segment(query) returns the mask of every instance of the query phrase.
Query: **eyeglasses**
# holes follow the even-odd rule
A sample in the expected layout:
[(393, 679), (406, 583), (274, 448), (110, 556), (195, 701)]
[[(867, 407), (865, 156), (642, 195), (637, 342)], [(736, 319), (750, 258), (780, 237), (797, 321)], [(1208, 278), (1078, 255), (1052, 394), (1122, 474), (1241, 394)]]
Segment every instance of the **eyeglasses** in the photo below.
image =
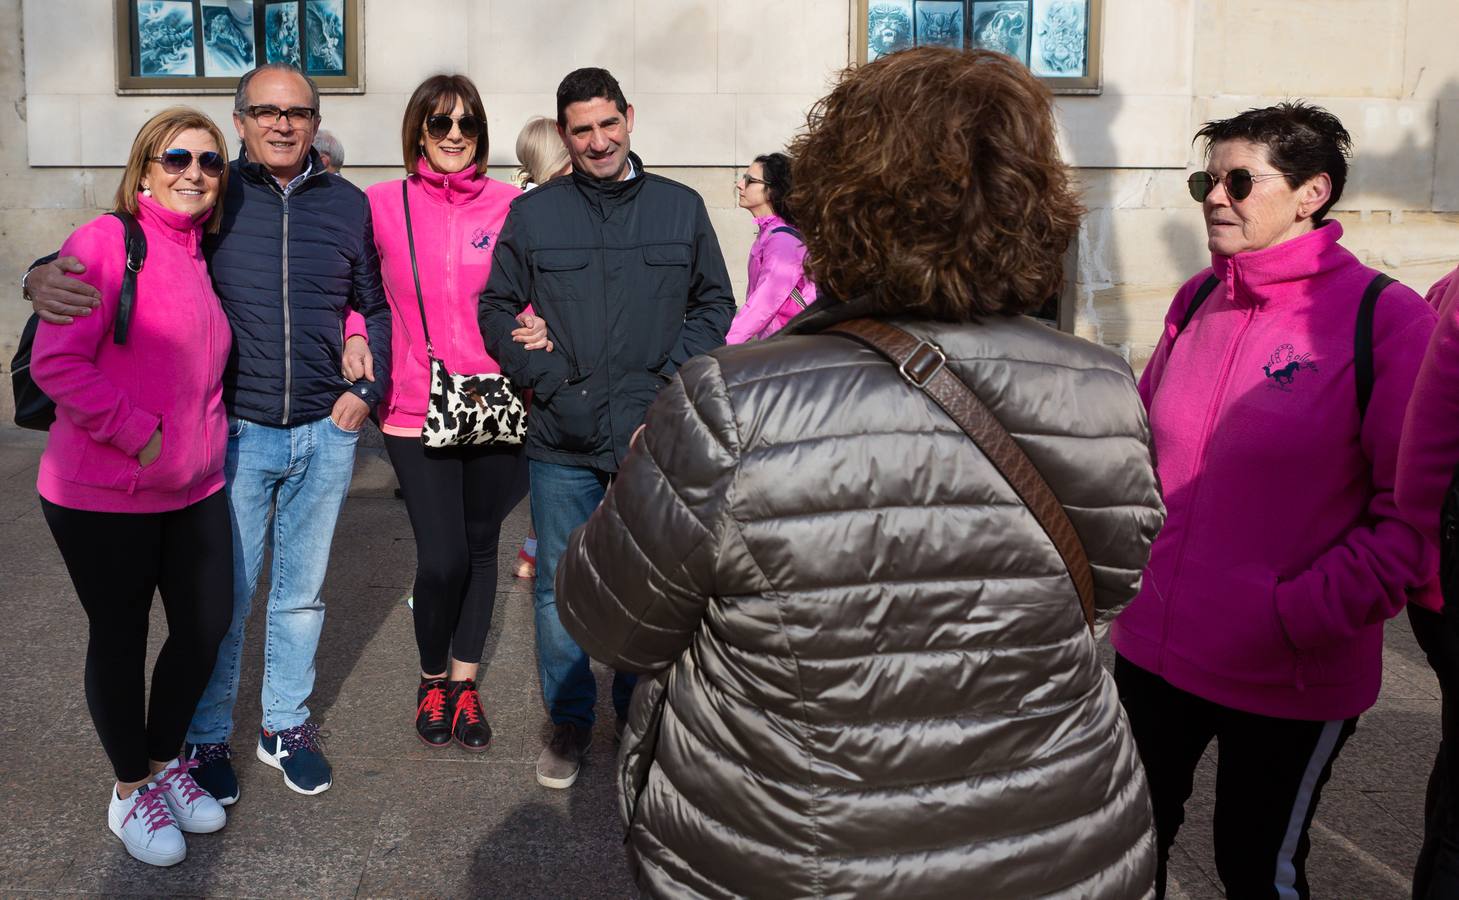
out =
[(149, 157), (149, 159), (160, 163), (164, 172), (173, 175), (185, 174), (196, 158), (200, 171), (206, 176), (215, 178), (220, 176), (225, 168), (226, 162), (222, 155), (215, 151), (204, 151), (197, 153), (183, 148), (169, 148), (157, 156)]
[(1204, 202), (1217, 185), (1224, 182), (1228, 196), (1234, 201), (1241, 201), (1250, 196), (1256, 181), (1264, 179), (1286, 177), (1287, 173), (1254, 174), (1243, 168), (1231, 169), (1224, 177), (1219, 178), (1207, 172), (1195, 172), (1187, 180), (1190, 194), (1197, 202)]
[(737, 178), (737, 182), (742, 181), (747, 187), (751, 185), (756, 184), (768, 186), (768, 182), (764, 180), (750, 176), (746, 173)]
[(473, 114), (467, 114), (457, 118), (444, 114), (436, 114), (429, 117), (426, 121), (426, 132), (433, 140), (440, 141), (445, 139), (450, 133), (454, 124), (458, 127), (463, 138), (474, 141), (480, 134), (482, 129), (482, 121)]
[(287, 118), (290, 124), (297, 128), (302, 128), (312, 123), (317, 115), (317, 110), (310, 107), (292, 107), (285, 110), (271, 105), (255, 105), (247, 107), (244, 111), (245, 115), (254, 119), (261, 127), (272, 127), (277, 124), (281, 117)]

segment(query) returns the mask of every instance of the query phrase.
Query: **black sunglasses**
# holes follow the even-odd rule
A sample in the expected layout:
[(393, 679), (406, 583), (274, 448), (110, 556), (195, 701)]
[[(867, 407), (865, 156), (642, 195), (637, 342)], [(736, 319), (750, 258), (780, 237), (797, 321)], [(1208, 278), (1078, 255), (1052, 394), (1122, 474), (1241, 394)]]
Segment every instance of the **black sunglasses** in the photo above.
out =
[(1196, 202), (1204, 202), (1217, 184), (1224, 182), (1228, 196), (1234, 201), (1241, 201), (1250, 196), (1256, 181), (1271, 178), (1286, 177), (1286, 173), (1254, 174), (1243, 168), (1231, 169), (1224, 177), (1219, 178), (1207, 172), (1195, 172), (1187, 180), (1190, 194)]
[(450, 134), (453, 124), (457, 125), (463, 138), (470, 140), (475, 139), (480, 135), (482, 128), (482, 121), (473, 114), (463, 115), (458, 119), (446, 114), (436, 114), (429, 117), (426, 121), (426, 131), (431, 138), (438, 141), (443, 140)]
[(244, 110), (245, 114), (252, 118), (262, 127), (272, 127), (276, 125), (281, 117), (286, 118), (294, 128), (304, 128), (313, 122), (317, 115), (317, 110), (311, 107), (294, 107), (283, 109), (270, 105), (254, 105), (248, 107)]
[(171, 148), (163, 151), (159, 156), (150, 157), (150, 160), (159, 162), (166, 173), (179, 176), (187, 171), (195, 158), (202, 173), (210, 177), (219, 177), (226, 167), (226, 161), (222, 155), (215, 151), (205, 151), (197, 153), (183, 148)]

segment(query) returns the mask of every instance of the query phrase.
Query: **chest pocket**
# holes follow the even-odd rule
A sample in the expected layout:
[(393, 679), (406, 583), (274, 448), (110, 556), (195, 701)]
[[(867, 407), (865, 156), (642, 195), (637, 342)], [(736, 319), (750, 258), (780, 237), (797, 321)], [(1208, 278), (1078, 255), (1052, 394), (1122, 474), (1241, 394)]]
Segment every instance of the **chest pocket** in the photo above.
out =
[(682, 301), (687, 297), (689, 286), (690, 249), (687, 244), (650, 244), (642, 248), (643, 270), (641, 285), (643, 296), (676, 298)]
[(590, 255), (588, 250), (558, 250), (540, 250), (532, 257), (532, 264), (536, 275), (534, 297), (554, 301), (570, 301), (586, 299), (587, 287), (585, 283)]

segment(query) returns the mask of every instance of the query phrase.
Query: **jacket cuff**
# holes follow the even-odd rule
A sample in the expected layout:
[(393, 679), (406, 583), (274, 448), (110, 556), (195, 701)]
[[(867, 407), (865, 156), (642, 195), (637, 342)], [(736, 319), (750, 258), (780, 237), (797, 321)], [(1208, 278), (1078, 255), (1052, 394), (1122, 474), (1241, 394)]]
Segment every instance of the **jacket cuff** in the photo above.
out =
[(354, 383), (346, 392), (361, 398), (369, 407), (370, 411), (374, 412), (381, 398), (380, 392), (377, 386), (373, 383), (361, 380)]
[(160, 423), (160, 418), (140, 408), (134, 407), (122, 426), (113, 436), (110, 443), (129, 456), (136, 457), (146, 445)]
[(1329, 641), (1330, 637), (1324, 627), (1318, 604), (1305, 584), (1309, 579), (1299, 578), (1294, 580), (1278, 582), (1274, 594), (1278, 617), (1289, 642), (1300, 652), (1320, 646)]

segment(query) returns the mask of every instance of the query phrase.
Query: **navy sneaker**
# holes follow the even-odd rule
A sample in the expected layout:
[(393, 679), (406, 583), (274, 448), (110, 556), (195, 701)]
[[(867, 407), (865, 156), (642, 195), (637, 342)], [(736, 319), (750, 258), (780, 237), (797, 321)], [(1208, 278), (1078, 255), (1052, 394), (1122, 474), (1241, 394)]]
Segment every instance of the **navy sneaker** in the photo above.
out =
[(296, 792), (307, 795), (320, 794), (331, 786), (332, 770), (324, 755), (319, 726), (307, 722), (301, 725), (271, 734), (261, 727), (256, 753), (258, 759), (266, 764), (283, 772), (286, 786)]
[(196, 759), (200, 765), (192, 771), (193, 780), (206, 791), (222, 806), (230, 806), (239, 800), (239, 783), (231, 763), (231, 747), (226, 741), (220, 743), (184, 744), (184, 758)]

